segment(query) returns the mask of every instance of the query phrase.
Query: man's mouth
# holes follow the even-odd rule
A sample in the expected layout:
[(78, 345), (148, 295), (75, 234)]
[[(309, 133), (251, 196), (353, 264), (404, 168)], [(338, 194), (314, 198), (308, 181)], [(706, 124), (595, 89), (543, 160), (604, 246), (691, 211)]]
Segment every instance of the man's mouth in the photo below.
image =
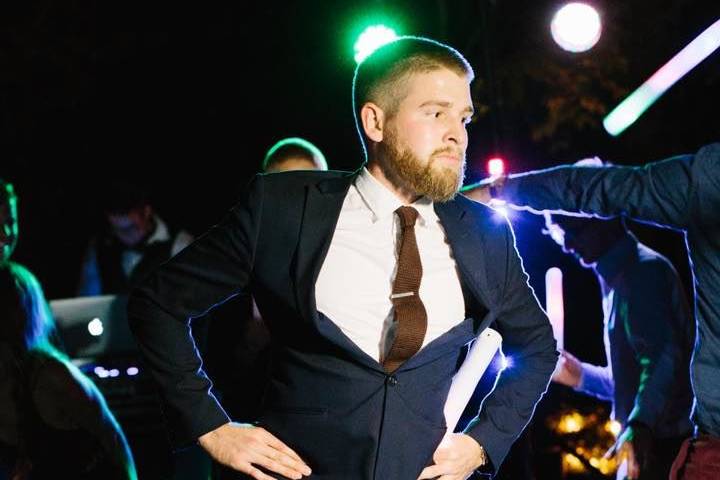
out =
[(445, 163), (456, 164), (460, 163), (461, 156), (455, 152), (451, 152), (445, 151), (447, 152), (439, 152), (433, 155), (433, 158), (445, 162)]

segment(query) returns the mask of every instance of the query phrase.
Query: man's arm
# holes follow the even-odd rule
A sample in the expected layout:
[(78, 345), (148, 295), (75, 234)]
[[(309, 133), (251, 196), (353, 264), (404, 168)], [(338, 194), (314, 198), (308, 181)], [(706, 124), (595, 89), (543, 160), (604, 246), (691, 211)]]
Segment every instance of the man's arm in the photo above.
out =
[(583, 362), (581, 363), (582, 375), (581, 379), (575, 390), (577, 390), (603, 400), (609, 401), (613, 401), (614, 389), (614, 382), (612, 376), (611, 367), (607, 366), (598, 366)]
[(608, 365), (604, 367), (582, 362), (573, 355), (566, 351), (561, 351), (559, 360), (552, 377), (553, 381), (598, 398), (609, 401), (613, 401), (614, 385), (611, 369)]
[[(508, 176), (497, 187), (498, 197), (517, 207), (538, 211), (543, 210), (559, 210), (571, 212), (581, 212), (603, 216), (626, 215), (633, 218), (675, 228), (686, 228), (689, 222), (700, 221), (704, 218), (718, 218), (720, 205), (720, 142), (701, 148), (696, 154), (679, 156), (638, 167), (611, 166), (595, 167), (563, 166)], [(486, 182), (463, 188), (465, 194), (477, 201), (489, 201), (490, 190)], [(693, 212), (696, 205), (702, 205), (703, 212)]]
[(556, 346), (549, 321), (541, 309), (531, 288), (515, 245), (515, 240), (511, 227), (506, 223), (505, 230), (507, 273), (503, 293), (499, 305), (501, 309), (496, 321), (497, 327), (503, 337), (503, 353), (512, 359), (512, 366), (502, 372), (493, 392), (484, 400), (479, 415), (470, 422), (465, 432), (484, 447), (495, 470), (499, 467), (512, 444), (529, 421), (534, 411), (535, 406), (545, 391), (557, 361)]
[(131, 295), (128, 307), (130, 325), (151, 372), (159, 385), (161, 395), (168, 408), (167, 415), (171, 423), (174, 443), (181, 446), (196, 440), (217, 461), (260, 480), (271, 480), (259, 467), (297, 480), (311, 471), (295, 452), (263, 428), (233, 423), (210, 391), (211, 383), (203, 370), (201, 361), (191, 335), (190, 320), (205, 313), (214, 306), (245, 290), (249, 284), (258, 240), (263, 206), (263, 176), (256, 176), (242, 199), (221, 222), (157, 270)]
[(630, 297), (627, 306), (627, 315), (619, 328), (623, 328), (640, 369), (638, 390), (635, 396), (633, 409), (630, 413), (623, 431), (614, 445), (606, 455), (616, 455), (619, 461), (626, 460), (628, 467), (628, 478), (638, 478), (650, 468), (652, 446), (657, 427), (667, 420), (663, 416), (669, 404), (678, 391), (679, 379), (687, 374), (689, 354), (691, 347), (687, 333), (684, 329), (690, 321), (689, 309), (677, 319), (678, 311), (672, 304), (672, 298), (682, 298), (676, 275), (671, 266), (659, 261), (641, 263), (637, 269), (628, 275)]
[(229, 418), (209, 391), (211, 384), (201, 367), (201, 361), (191, 336), (190, 319), (198, 316), (247, 287), (251, 273), (262, 207), (263, 184), (262, 177), (256, 177), (249, 187), (245, 197), (234, 207), (220, 224), (213, 227), (195, 242), (157, 270), (132, 293), (128, 307), (130, 325), (149, 368), (159, 386), (162, 397), (169, 409), (167, 413), (171, 424), (174, 442), (180, 446), (194, 441), (200, 436), (228, 422)]
[(683, 378), (682, 372), (689, 368), (688, 362), (690, 351), (692, 347), (685, 329), (691, 322), (690, 311), (684, 308), (684, 318), (676, 318), (678, 310), (672, 304), (672, 299), (683, 293), (675, 291), (680, 289), (674, 272), (671, 267), (659, 261), (641, 263), (638, 270), (632, 276), (629, 287), (630, 295), (624, 329), (637, 361), (641, 368), (640, 381), (633, 408), (628, 418), (628, 423), (639, 422), (653, 429), (663, 420), (662, 416), (677, 389), (678, 378)]

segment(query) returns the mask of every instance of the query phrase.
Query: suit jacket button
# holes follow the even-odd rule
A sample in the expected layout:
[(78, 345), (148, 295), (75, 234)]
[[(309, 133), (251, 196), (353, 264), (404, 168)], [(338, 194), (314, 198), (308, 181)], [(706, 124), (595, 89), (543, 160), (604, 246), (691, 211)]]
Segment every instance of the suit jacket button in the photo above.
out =
[(398, 384), (398, 380), (397, 379), (394, 375), (391, 375), (387, 377), (387, 384), (391, 386), (395, 386)]

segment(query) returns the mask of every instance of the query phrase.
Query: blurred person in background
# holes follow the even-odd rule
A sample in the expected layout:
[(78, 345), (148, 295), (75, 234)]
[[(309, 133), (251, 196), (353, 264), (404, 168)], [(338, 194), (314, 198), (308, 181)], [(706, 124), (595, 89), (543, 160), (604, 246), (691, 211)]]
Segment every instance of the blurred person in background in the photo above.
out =
[(39, 282), (25, 267), (13, 262), (5, 262), (0, 268), (0, 478), (16, 480), (36, 480), (62, 478), (85, 479), (136, 480), (134, 462), (121, 428), (108, 408), (102, 394), (91, 381), (51, 344), (50, 335), (54, 329), (54, 322)]
[(608, 220), (545, 214), (547, 232), (565, 252), (574, 256), (582, 266), (593, 270), (601, 287), (604, 318), (604, 340), (608, 366), (603, 367), (581, 362), (569, 352), (563, 351), (553, 378), (555, 382), (612, 403), (614, 419), (624, 427), (611, 453), (617, 454), (619, 462), (618, 480), (662, 480), (668, 477), (672, 462), (677, 455), (682, 443), (692, 432), (690, 413), (693, 399), (689, 377), (689, 364), (694, 334), (691, 312), (680, 280), (674, 268), (667, 259), (639, 242), (627, 229), (623, 217)]
[(175, 228), (164, 221), (157, 213), (145, 189), (136, 184), (128, 182), (114, 181), (105, 192), (104, 229), (90, 241), (84, 256), (78, 290), (78, 296), (85, 296), (111, 294), (128, 294), (131, 288), (158, 266), (176, 254), (192, 242), (193, 236), (184, 230)]

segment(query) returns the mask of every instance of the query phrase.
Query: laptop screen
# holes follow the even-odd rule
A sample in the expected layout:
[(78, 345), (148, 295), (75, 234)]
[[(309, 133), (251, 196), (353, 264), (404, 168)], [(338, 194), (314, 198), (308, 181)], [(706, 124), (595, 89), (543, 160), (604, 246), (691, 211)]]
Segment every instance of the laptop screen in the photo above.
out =
[(81, 297), (52, 300), (49, 304), (56, 322), (58, 333), (68, 355), (72, 358), (90, 358), (131, 355), (137, 352), (137, 347), (128, 326), (126, 306), (128, 297), (117, 295), (103, 295), (105, 296)]

